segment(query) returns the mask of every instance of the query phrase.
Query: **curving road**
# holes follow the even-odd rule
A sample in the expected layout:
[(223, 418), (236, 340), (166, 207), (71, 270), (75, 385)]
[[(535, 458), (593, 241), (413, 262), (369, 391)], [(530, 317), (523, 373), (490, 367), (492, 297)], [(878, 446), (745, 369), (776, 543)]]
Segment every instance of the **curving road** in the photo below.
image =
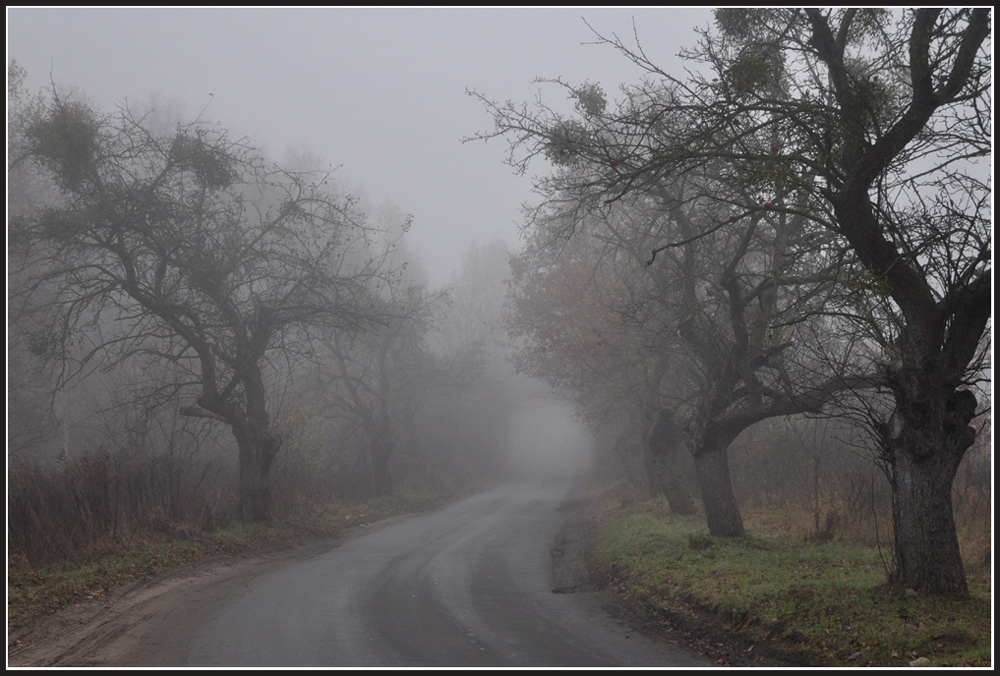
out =
[(709, 661), (669, 645), (650, 642), (607, 617), (591, 593), (553, 594), (551, 546), (563, 520), (557, 509), (569, 487), (538, 482), (513, 484), (461, 501), (441, 511), (399, 519), (316, 557), (283, 568), (253, 580), (236, 599), (208, 617), (201, 617), (186, 659), (189, 666), (436, 666), (446, 667), (589, 666), (709, 666)]

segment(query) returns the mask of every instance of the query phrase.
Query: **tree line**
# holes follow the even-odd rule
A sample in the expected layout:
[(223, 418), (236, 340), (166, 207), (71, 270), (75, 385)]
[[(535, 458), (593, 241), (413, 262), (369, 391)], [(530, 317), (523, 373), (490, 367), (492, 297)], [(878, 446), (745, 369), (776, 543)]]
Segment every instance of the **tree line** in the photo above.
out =
[[(8, 65), (8, 434), (9, 531), (18, 550), (67, 528), (125, 534), (136, 510), (159, 510), (159, 517), (188, 518), (221, 525), (226, 514), (246, 523), (271, 521), (275, 505), (310, 492), (318, 502), (392, 495), (399, 487), (462, 490), (504, 472), (503, 430), (513, 409), (502, 402), (513, 397), (502, 356), (491, 350), (501, 309), (493, 289), (502, 287), (507, 251), (505, 243), (474, 245), (446, 288), (432, 290), (405, 240), (414, 219), (389, 203), (378, 210), (342, 190), (333, 171), (304, 155), (281, 164), (219, 124), (185, 120), (172, 105), (97, 108), (85, 95), (55, 87), (34, 94), (25, 88), (26, 73), (13, 61)], [(210, 484), (228, 495), (229, 459), (236, 459), (232, 510), (204, 490)], [(40, 458), (61, 462), (63, 480), (56, 481)]]
[(729, 448), (741, 434), (769, 419), (791, 415), (837, 416), (864, 430), (892, 490), (893, 580), (924, 592), (964, 595), (968, 590), (953, 518), (952, 489), (957, 470), (988, 410), (991, 291), (991, 12), (987, 9), (716, 9), (713, 23), (683, 55), (691, 65), (684, 76), (666, 72), (649, 58), (637, 35), (633, 43), (595, 32), (598, 41), (635, 64), (642, 79), (611, 96), (597, 83), (542, 82), (563, 93), (570, 107), (495, 101), (475, 91), (495, 125), (468, 140), (502, 138), (509, 142), (508, 163), (518, 171), (545, 166), (535, 185), (542, 199), (527, 210), (527, 247), (513, 259), (511, 328), (525, 342), (519, 358), (524, 369), (572, 389), (595, 424), (624, 424), (644, 429), (648, 482), (680, 514), (694, 510), (692, 495), (677, 474), (679, 448), (688, 447), (711, 535), (738, 536), (744, 529), (730, 474)]

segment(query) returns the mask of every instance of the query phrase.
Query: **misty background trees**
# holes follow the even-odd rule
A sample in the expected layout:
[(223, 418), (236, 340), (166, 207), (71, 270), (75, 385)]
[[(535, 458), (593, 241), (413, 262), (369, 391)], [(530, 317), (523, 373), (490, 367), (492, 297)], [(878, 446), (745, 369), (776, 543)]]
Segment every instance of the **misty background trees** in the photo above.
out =
[(59, 90), (28, 93), (16, 61), (9, 65), (8, 359), (9, 363), (8, 510), (12, 546), (33, 561), (86, 548), (94, 539), (126, 539), (146, 527), (220, 526), (235, 518), (250, 523), (322, 508), (322, 503), (392, 496), (396, 491), (440, 490), (455, 494), (509, 473), (509, 430), (519, 381), (506, 361), (500, 332), (507, 250), (503, 242), (471, 246), (466, 265), (444, 289), (429, 289), (419, 261), (404, 241), (414, 219), (389, 203), (376, 207), (344, 192), (333, 173), (307, 152), (294, 154), (288, 169), (220, 126), (182, 119), (169, 101), (102, 112), (80, 93)]

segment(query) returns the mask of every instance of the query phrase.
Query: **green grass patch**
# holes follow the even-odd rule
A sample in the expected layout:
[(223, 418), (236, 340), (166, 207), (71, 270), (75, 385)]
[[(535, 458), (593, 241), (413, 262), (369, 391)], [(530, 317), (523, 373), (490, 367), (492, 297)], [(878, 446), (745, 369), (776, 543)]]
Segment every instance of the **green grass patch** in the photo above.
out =
[(756, 640), (776, 640), (821, 666), (905, 666), (918, 658), (926, 658), (928, 666), (991, 666), (991, 581), (985, 576), (970, 577), (971, 597), (963, 600), (908, 595), (887, 586), (884, 562), (876, 549), (832, 542), (822, 543), (755, 530), (753, 522), (747, 524), (747, 534), (737, 538), (711, 538), (702, 519), (665, 514), (656, 502), (646, 503), (610, 520), (603, 529), (596, 550), (598, 560), (634, 595), (656, 606), (697, 606), (715, 613), (728, 629)]
[(65, 605), (105, 595), (121, 585), (156, 575), (170, 569), (226, 550), (239, 549), (232, 539), (211, 537), (194, 541), (145, 541), (136, 543), (115, 554), (104, 556), (79, 567), (39, 571), (25, 570), (8, 573), (8, 625), (15, 627), (20, 626), (41, 614), (52, 612)]

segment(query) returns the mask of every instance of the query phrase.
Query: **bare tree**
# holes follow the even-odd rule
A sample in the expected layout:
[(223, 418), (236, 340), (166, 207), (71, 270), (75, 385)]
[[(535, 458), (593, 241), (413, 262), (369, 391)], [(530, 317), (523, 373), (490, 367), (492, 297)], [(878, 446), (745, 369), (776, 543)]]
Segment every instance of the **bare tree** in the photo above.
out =
[(51, 172), (64, 195), (59, 205), (10, 223), (11, 235), (31, 244), (24, 260), (30, 274), (14, 295), (17, 321), (26, 321), (32, 311), (45, 311), (52, 321), (35, 338), (56, 356), (73, 343), (79, 362), (62, 373), (68, 379), (92, 362), (110, 366), (129, 360), (151, 360), (171, 366), (176, 376), (148, 386), (159, 396), (194, 400), (178, 409), (182, 414), (220, 421), (230, 428), (239, 450), (239, 512), (245, 522), (270, 519), (269, 470), (282, 442), (270, 412), (269, 391), (284, 372), (283, 363), (309, 347), (308, 332), (315, 326), (358, 327), (374, 320), (373, 290), (385, 273), (364, 245), (367, 227), (351, 201), (327, 189), (329, 176), (285, 172), (270, 163), (244, 141), (231, 139), (224, 130), (196, 123), (178, 125), (175, 134), (155, 135), (126, 106), (104, 115), (81, 102), (56, 95), (28, 129), (29, 157)]
[[(577, 117), (570, 120), (544, 107), (537, 111), (486, 102), (496, 121), (495, 133), (510, 136), (513, 149), (527, 148), (522, 163), (542, 153), (559, 168), (538, 182), (546, 203), (530, 214), (530, 226), (547, 231), (549, 238), (591, 236), (643, 273), (616, 310), (637, 331), (644, 334), (642, 345), (661, 359), (673, 353), (679, 356), (670, 368), (660, 365), (656, 386), (672, 393), (665, 401), (658, 393), (645, 408), (648, 421), (684, 409), (686, 435), (694, 460), (711, 534), (722, 536), (740, 535), (744, 530), (729, 477), (727, 447), (744, 429), (766, 418), (819, 410), (839, 391), (860, 380), (846, 377), (842, 370), (822, 375), (804, 364), (800, 346), (843, 268), (844, 252), (812, 222), (823, 215), (814, 199), (802, 190), (786, 196), (787, 211), (760, 204), (759, 195), (781, 179), (767, 170), (750, 182), (734, 182), (729, 164), (715, 161), (678, 176), (643, 177), (641, 188), (607, 187), (629, 171), (626, 149), (638, 142), (645, 148), (683, 148), (685, 130), (693, 124), (682, 112), (639, 133), (649, 111), (676, 101), (676, 90), (648, 84), (629, 90), (620, 110), (609, 112), (604, 92), (591, 83), (574, 88), (559, 82), (576, 102)], [(735, 145), (750, 146), (761, 140), (750, 132)], [(597, 281), (608, 276), (594, 270)]]
[[(36, 456), (52, 455), (57, 443), (59, 425), (44, 363), (33, 353), (39, 346), (31, 338), (32, 327), (26, 323), (12, 324), (8, 320), (7, 333), (7, 351), (8, 455)], [(16, 61), (10, 60), (7, 71), (7, 219), (17, 219), (36, 212), (53, 197), (53, 185), (36, 165), (26, 160), (28, 152), (28, 128), (45, 109), (44, 97), (29, 92), (24, 84), (27, 73)], [(8, 291), (19, 284), (23, 276), (16, 261), (24, 244), (8, 229)]]

